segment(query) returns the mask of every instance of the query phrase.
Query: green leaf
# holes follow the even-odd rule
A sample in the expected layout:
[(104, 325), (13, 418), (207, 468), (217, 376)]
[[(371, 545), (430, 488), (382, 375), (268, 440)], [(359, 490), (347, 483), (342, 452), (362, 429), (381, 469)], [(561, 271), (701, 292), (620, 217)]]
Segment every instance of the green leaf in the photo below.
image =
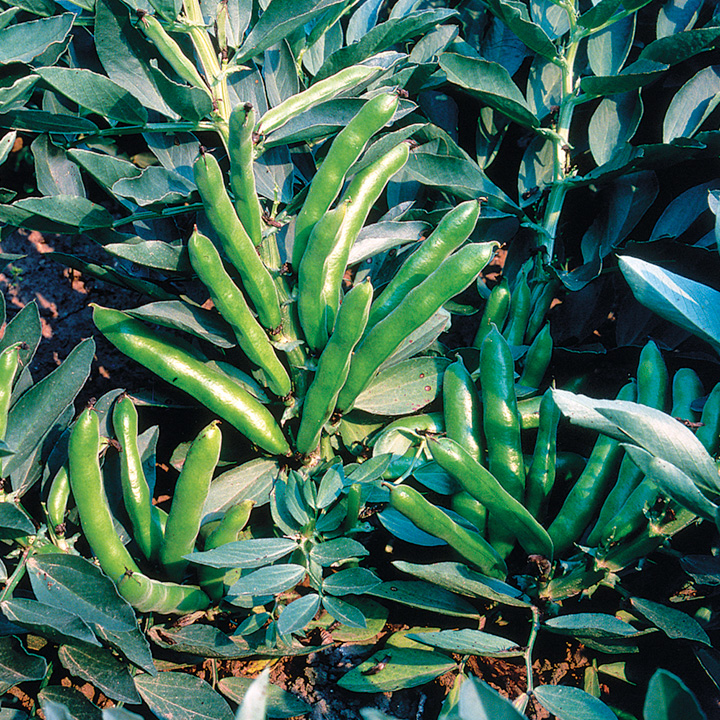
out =
[(592, 29), (600, 27), (609, 21), (618, 10), (622, 4), (622, 0), (601, 0), (581, 15), (578, 19), (578, 25), (583, 28)]
[(284, 636), (302, 630), (314, 618), (320, 606), (320, 596), (314, 593), (311, 593), (293, 601), (284, 608), (277, 622), (277, 629), (279, 634)]
[(708, 202), (709, 198), (709, 191), (720, 188), (720, 183), (716, 180), (696, 185), (681, 193), (668, 204), (653, 228), (649, 241), (653, 241), (663, 238), (677, 238), (691, 228), (696, 221), (704, 214), (709, 214)]
[(145, 124), (148, 118), (147, 111), (134, 96), (111, 79), (87, 69), (77, 68), (47, 67), (36, 70), (42, 79), (56, 90), (86, 110), (128, 124)]
[(415, 564), (402, 561), (395, 561), (392, 565), (403, 571), (453, 592), (471, 597), (482, 597), (499, 603), (513, 606), (529, 608), (531, 604), (524, 594), (515, 588), (499, 580), (487, 577), (469, 568), (464, 564), (451, 562), (444, 562), (427, 565)]
[(23, 682), (42, 680), (47, 672), (47, 663), (43, 657), (26, 652), (18, 640), (12, 636), (1, 636), (0, 641), (0, 694), (4, 694), (11, 688)]
[(75, 16), (71, 13), (64, 13), (56, 16), (11, 25), (0, 30), (0, 65), (16, 62), (29, 63), (40, 56), (53, 46), (57, 48), (62, 47), (71, 29)]
[(16, 343), (23, 343), (28, 347), (21, 347), (20, 354), (20, 362), (26, 366), (31, 362), (42, 336), (42, 330), (37, 303), (33, 300), (18, 312), (7, 325), (0, 341), (0, 352)]
[(541, 685), (534, 689), (533, 694), (543, 706), (556, 716), (558, 720), (616, 720), (616, 715), (605, 703), (582, 689), (573, 687), (554, 685)]
[(459, 630), (446, 630), (415, 634), (411, 633), (408, 637), (428, 646), (447, 651), (464, 655), (477, 655), (489, 657), (519, 657), (524, 655), (524, 649), (519, 647), (516, 642), (478, 630), (463, 629)]
[(675, 720), (681, 717), (685, 720), (706, 720), (706, 716), (694, 695), (679, 677), (663, 669), (658, 669), (650, 679), (644, 705), (643, 720)]
[(455, 662), (448, 660), (446, 655), (435, 651), (393, 647), (388, 644), (365, 661), (340, 678), (338, 682), (339, 686), (352, 692), (391, 692), (424, 684), (455, 667)]
[(38, 132), (51, 132), (72, 134), (87, 133), (91, 134), (99, 129), (94, 123), (84, 118), (57, 114), (40, 110), (31, 110), (21, 109), (5, 113), (0, 115), (0, 127), (6, 127), (15, 129), (19, 131)]
[(663, 124), (663, 142), (667, 143), (679, 137), (692, 137), (700, 128), (703, 123), (720, 102), (720, 65), (703, 69), (691, 78), (674, 96), (666, 112)]
[(69, 160), (65, 151), (50, 141), (49, 135), (41, 135), (32, 142), (31, 149), (34, 160), (37, 186), (40, 193), (44, 195), (63, 195), (85, 197), (85, 192), (79, 168)]
[[(176, 330), (187, 332), (214, 345), (223, 348), (235, 347), (237, 343), (231, 327), (215, 312), (178, 300), (150, 303), (134, 309), (125, 311), (130, 316)], [(163, 246), (167, 243), (157, 243)]]
[(621, 20), (616, 22), (600, 31), (593, 34), (588, 38), (587, 46), (588, 58), (593, 73), (598, 77), (617, 75), (623, 66), (631, 48), (635, 31), (636, 15), (631, 15)]
[(459, 691), (459, 717), (463, 720), (472, 718), (472, 720), (522, 720), (526, 717), (516, 709), (513, 704), (484, 682), (470, 675), (462, 684)]
[(135, 96), (145, 107), (154, 109), (166, 116), (176, 119), (177, 115), (164, 99), (152, 72), (151, 62), (154, 58), (149, 44), (142, 36), (139, 30), (134, 27), (129, 17), (127, 7), (117, 0), (97, 0), (95, 12), (95, 48), (101, 63), (109, 78)]
[[(268, 683), (265, 699), (267, 704), (266, 711), (268, 718), (289, 718), (304, 715), (312, 711), (312, 707), (294, 695), (283, 690), (273, 683)], [(245, 698), (249, 698), (248, 691), (255, 679), (248, 677), (234, 676), (221, 679), (218, 684), (219, 690), (233, 701), (239, 703)], [(254, 706), (251, 714), (247, 716), (248, 720), (260, 720), (263, 716), (258, 707)]]
[(364, 628), (353, 627), (341, 624), (331, 631), (333, 639), (337, 642), (365, 643), (376, 637), (384, 628), (388, 618), (388, 610), (383, 606), (368, 597), (364, 596), (353, 599), (353, 605), (357, 607), (364, 616), (365, 624)]
[(528, 127), (539, 127), (540, 123), (538, 119), (531, 111), (523, 95), (506, 70), (500, 64), (450, 53), (443, 53), (439, 59), (439, 64), (446, 74), (449, 81), (469, 91), (474, 96), (479, 98), (487, 105), (497, 110), (521, 125)]
[(102, 720), (102, 711), (78, 690), (71, 687), (59, 686), (47, 686), (38, 692), (38, 699), (42, 708), (46, 708), (45, 712), (47, 716), (51, 709), (64, 709), (64, 713), (54, 716), (59, 720)]
[(617, 75), (592, 77), (588, 76), (581, 79), (581, 89), (590, 96), (604, 96), (634, 91), (659, 78), (667, 68), (667, 64), (641, 59), (628, 66)]
[(319, 484), (317, 491), (317, 496), (314, 501), (314, 505), (316, 509), (324, 509), (330, 506), (341, 495), (344, 483), (344, 476), (342, 472), (342, 466), (331, 466), (324, 474)]
[(665, 319), (689, 331), (712, 344), (715, 349), (720, 351), (720, 319), (713, 310), (720, 301), (720, 293), (712, 288), (690, 279), (678, 275), (646, 261), (627, 256), (619, 257), (619, 266), (638, 301)]
[(344, 2), (344, 0), (271, 0), (255, 25), (245, 39), (233, 59), (233, 64), (244, 64), (249, 59), (258, 55), (282, 40), (326, 10)]
[(690, 28), (696, 21), (703, 4), (702, 0), (670, 0), (661, 6), (658, 15), (656, 25), (656, 34), (658, 38), (674, 35)]
[(633, 461), (646, 477), (654, 481), (665, 494), (701, 518), (711, 520), (715, 518), (717, 506), (708, 500), (698, 489), (690, 477), (674, 465), (660, 458), (655, 457), (649, 452), (628, 444), (625, 449)]
[(428, 230), (430, 225), (421, 221), (382, 221), (364, 227), (360, 232), (353, 246), (349, 257), (348, 264), (353, 265), (387, 250), (407, 244), (420, 241)]
[(346, 626), (353, 628), (363, 629), (367, 628), (367, 623), (364, 615), (361, 610), (354, 605), (350, 603), (331, 596), (324, 596), (322, 602), (324, 609), (336, 620)]
[(208, 551), (191, 553), (185, 557), (194, 563), (219, 568), (256, 568), (268, 565), (289, 554), (299, 547), (295, 540), (284, 538), (258, 538), (227, 543), (217, 548)]
[(39, 79), (37, 76), (25, 74), (21, 71), (7, 78), (0, 86), (0, 111), (11, 111), (14, 109), (21, 109), (30, 98)]
[(416, 180), (424, 185), (451, 193), (460, 200), (468, 200), (483, 196), (487, 197), (490, 206), (512, 214), (518, 214), (518, 208), (508, 196), (493, 183), (489, 179), (477, 164), (468, 159), (432, 152), (421, 147), (412, 152), (404, 169), (412, 179)]
[(442, 378), (449, 361), (445, 358), (436, 358), (422, 357), (405, 360), (381, 371), (355, 401), (354, 408), (379, 415), (402, 415), (416, 412), (437, 398), (441, 392)]
[(136, 626), (135, 614), (131, 607), (119, 597), (114, 583), (94, 564), (79, 556), (62, 553), (34, 555), (27, 563), (34, 592), (38, 600), (47, 604), (74, 613), (87, 622), (95, 624), (115, 632), (124, 632), (133, 630)]
[(142, 670), (152, 675), (157, 674), (149, 644), (144, 635), (137, 626), (128, 632), (115, 632), (96, 626), (95, 630), (96, 635), (121, 654), (128, 660)]
[(517, 0), (488, 0), (488, 5), (492, 12), (504, 22), (514, 34), (524, 42), (530, 49), (547, 58), (552, 59), (557, 56), (557, 49), (542, 27), (531, 21), (526, 4)]
[(591, 151), (596, 164), (601, 165), (610, 161), (614, 152), (632, 138), (639, 125), (643, 111), (643, 106), (640, 94), (636, 92), (629, 92), (610, 96), (603, 99), (594, 112), (588, 127), (589, 141)]
[(336, 539), (314, 544), (310, 552), (310, 558), (321, 566), (326, 567), (330, 566), (334, 563), (350, 559), (360, 558), (369, 554), (367, 549), (360, 543), (350, 538), (338, 538)]
[(185, 627), (164, 627), (161, 632), (151, 634), (155, 644), (169, 651), (203, 657), (222, 658), (227, 659), (245, 657), (247, 653), (244, 645), (233, 641), (230, 637), (215, 627), (196, 623)]
[(113, 219), (109, 212), (103, 207), (83, 197), (63, 195), (57, 195), (46, 197), (35, 197), (25, 198), (16, 202), (12, 207), (52, 221), (66, 228), (68, 232), (81, 232), (94, 229), (113, 227)]
[(143, 170), (140, 176), (120, 179), (112, 186), (112, 192), (123, 197), (129, 198), (141, 206), (146, 206), (158, 203), (169, 204), (177, 204), (185, 201), (195, 189), (194, 184), (178, 173), (159, 166), (149, 166)]
[(27, 515), (14, 502), (0, 502), (0, 536), (4, 538), (14, 538), (27, 535), (34, 535), (36, 531), (35, 526)]
[(233, 720), (234, 715), (227, 703), (209, 684), (197, 676), (178, 672), (164, 672), (155, 677), (141, 674), (134, 679), (138, 691), (153, 713), (160, 718), (183, 718), (183, 720)]
[(58, 652), (60, 661), (67, 671), (91, 683), (109, 697), (117, 701), (138, 705), (141, 701), (127, 667), (114, 656), (111, 651), (104, 648), (61, 646)]
[(37, 383), (20, 398), (11, 409), (8, 418), (8, 425), (5, 441), (15, 454), (7, 460), (3, 467), (4, 476), (9, 475), (21, 466), (29, 458), (44, 436), (60, 419), (68, 406), (72, 403), (88, 377), (95, 350), (95, 345), (92, 339), (81, 341), (70, 353), (61, 366)]
[(203, 523), (220, 518), (229, 507), (245, 500), (254, 500), (257, 506), (267, 503), (273, 483), (280, 473), (278, 461), (265, 459), (256, 459), (233, 468), (223, 473), (212, 481), (211, 488), (203, 508)]
[(632, 606), (654, 625), (659, 628), (669, 637), (675, 639), (687, 639), (707, 645), (711, 645), (710, 639), (705, 631), (695, 618), (682, 611), (642, 598), (631, 598)]
[(390, 600), (407, 606), (451, 616), (460, 617), (477, 618), (478, 614), (474, 607), (464, 599), (451, 592), (429, 582), (419, 581), (393, 581), (385, 582), (378, 586), (371, 589), (368, 594), (374, 597)]
[(576, 613), (548, 619), (543, 626), (553, 632), (579, 637), (598, 638), (620, 638), (635, 635), (637, 631), (634, 627), (612, 615), (600, 613)]
[(362, 594), (371, 590), (381, 584), (381, 580), (371, 571), (365, 568), (358, 567), (339, 571), (331, 575), (324, 580), (322, 588), (324, 592), (332, 595), (341, 596), (349, 594)]
[(138, 177), (143, 171), (132, 163), (121, 158), (105, 154), (77, 148), (72, 148), (67, 151), (68, 156), (79, 165), (107, 190), (111, 190), (114, 183), (123, 178)]
[(720, 27), (710, 27), (682, 32), (657, 39), (649, 44), (641, 51), (640, 58), (670, 65), (674, 65), (702, 52), (712, 49), (716, 40), (720, 37)]
[(15, 143), (17, 136), (17, 131), (12, 131), (7, 133), (0, 138), (0, 164), (4, 163), (11, 151)]
[(346, 45), (331, 55), (322, 66), (315, 77), (315, 81), (326, 78), (343, 69), (360, 63), (391, 48), (395, 45), (405, 42), (411, 38), (421, 36), (440, 25), (448, 19), (456, 15), (455, 10), (441, 9), (429, 9), (414, 12), (403, 18), (392, 18), (373, 27), (356, 43)]
[(80, 618), (72, 613), (34, 600), (22, 598), (1, 601), (0, 606), (7, 619), (33, 633), (41, 635), (58, 644), (63, 644), (72, 640), (76, 640), (93, 645), (100, 645), (89, 626)]
[(230, 599), (236, 596), (246, 595), (259, 596), (278, 594), (295, 586), (305, 577), (306, 571), (305, 567), (293, 564), (285, 564), (261, 568), (243, 576), (229, 588), (227, 595)]
[(252, 681), (246, 691), (241, 704), (237, 711), (235, 720), (253, 720), (267, 717), (267, 697), (269, 690), (269, 679), (270, 667), (264, 669), (258, 677)]

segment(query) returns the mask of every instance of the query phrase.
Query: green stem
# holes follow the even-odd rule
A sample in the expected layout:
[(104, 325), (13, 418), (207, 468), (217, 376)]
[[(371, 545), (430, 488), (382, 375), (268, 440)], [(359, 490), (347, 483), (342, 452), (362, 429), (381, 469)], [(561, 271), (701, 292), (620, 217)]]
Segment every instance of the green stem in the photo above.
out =
[(34, 553), (32, 544), (24, 549), (23, 553), (17, 566), (7, 581), (5, 586), (0, 594), (0, 602), (1, 602), (8, 598), (25, 575), (27, 562)]
[(534, 682), (532, 668), (532, 655), (535, 642), (536, 642), (540, 626), (540, 608), (534, 605), (532, 607), (532, 624), (527, 646), (525, 653), (525, 661), (527, 677), (527, 691), (528, 695), (532, 694), (534, 687)]

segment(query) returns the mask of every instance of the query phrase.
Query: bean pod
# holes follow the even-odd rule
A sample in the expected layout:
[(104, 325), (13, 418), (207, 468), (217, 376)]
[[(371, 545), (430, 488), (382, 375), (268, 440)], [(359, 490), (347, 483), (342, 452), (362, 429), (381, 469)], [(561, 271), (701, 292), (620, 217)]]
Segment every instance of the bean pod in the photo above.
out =
[(290, 448), (277, 422), (268, 410), (253, 396), (228, 377), (205, 364), (201, 358), (190, 350), (154, 333), (144, 324), (116, 310), (94, 306), (93, 319), (97, 328), (115, 347), (153, 372), (166, 381), (186, 392), (236, 428), (263, 449), (272, 454), (290, 455)]

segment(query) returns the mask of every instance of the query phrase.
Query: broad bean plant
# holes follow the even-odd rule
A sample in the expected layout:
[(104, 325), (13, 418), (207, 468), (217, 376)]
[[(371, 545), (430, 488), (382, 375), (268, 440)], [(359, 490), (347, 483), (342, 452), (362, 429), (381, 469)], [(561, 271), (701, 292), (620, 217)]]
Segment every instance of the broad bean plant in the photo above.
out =
[[(30, 137), (37, 193), (0, 190), (2, 231), (17, 227), (89, 236), (107, 251), (103, 262), (55, 253), (53, 258), (98, 279), (133, 290), (146, 300), (136, 308), (93, 307), (94, 327), (119, 350), (157, 376), (169, 406), (191, 403), (206, 417), (204, 429), (172, 455), (179, 472), (168, 507), (154, 499), (157, 428), (141, 432), (145, 388), (116, 390), (76, 414), (72, 402), (85, 378), (93, 341), (83, 341), (58, 370), (63, 393), (40, 392), (23, 370), (36, 332), (19, 313), (8, 326), (0, 348), (0, 418), (9, 539), (19, 557), (1, 595), (3, 613), (16, 627), (59, 644), (59, 661), (118, 702), (144, 705), (161, 718), (176, 704), (224, 719), (234, 712), (213, 686), (183, 672), (157, 672), (146, 637), (164, 653), (222, 658), (308, 654), (307, 629), (339, 628), (338, 637), (366, 640), (378, 634), (397, 605), (434, 613), (449, 629), (413, 627), (392, 633), (383, 646), (338, 681), (346, 691), (373, 693), (422, 685), (451, 670), (457, 675), (440, 717), (519, 717), (536, 702), (559, 717), (611, 718), (593, 665), (582, 689), (537, 683), (532, 657), (540, 633), (569, 634), (596, 652), (633, 652), (652, 631), (690, 642), (706, 668), (715, 660), (703, 623), (678, 609), (632, 594), (624, 580), (682, 529), (717, 516), (720, 391), (686, 366), (669, 378), (665, 357), (681, 341), (662, 323), (650, 342), (614, 260), (642, 303), (701, 339), (717, 344), (718, 330), (670, 289), (677, 276), (635, 257), (641, 242), (716, 265), (716, 235), (705, 227), (717, 204), (717, 189), (700, 162), (716, 150), (717, 132), (706, 124), (720, 96), (716, 70), (704, 62), (720, 36), (709, 2), (460, 2), (350, 0), (231, 2), (99, 0), (62, 6), (31, 0), (0, 12), (0, 63), (10, 78), (0, 88), (0, 162), (23, 164), (15, 140)], [(642, 346), (634, 377), (602, 389), (614, 400), (594, 400), (553, 382), (554, 360), (570, 349), (590, 364), (613, 344)], [(527, 673), (527, 690), (511, 705), (465, 671), (472, 655), (519, 658)], [(216, 688), (239, 706), (237, 717), (262, 717), (270, 694), (237, 678), (221, 678)], [(651, 681), (647, 704), (655, 713), (670, 696), (696, 702), (678, 678), (662, 672)], [(609, 587), (630, 612), (577, 612), (576, 598)], [(485, 618), (506, 607), (527, 615), (511, 640), (483, 630)], [(49, 670), (7, 636), (6, 650), (29, 668), (18, 682), (47, 682)], [(49, 683), (39, 696), (46, 712), (77, 711), (73, 694)], [(667, 166), (682, 162), (700, 175), (669, 200)], [(643, 113), (674, 87), (660, 132)], [(391, 566), (369, 553), (378, 533), (394, 546)], [(32, 487), (42, 518), (22, 510), (20, 499)], [(431, 562), (414, 563), (417, 547), (433, 549)], [(297, 716), (311, 710), (282, 695)], [(215, 621), (232, 617), (232, 635)]]

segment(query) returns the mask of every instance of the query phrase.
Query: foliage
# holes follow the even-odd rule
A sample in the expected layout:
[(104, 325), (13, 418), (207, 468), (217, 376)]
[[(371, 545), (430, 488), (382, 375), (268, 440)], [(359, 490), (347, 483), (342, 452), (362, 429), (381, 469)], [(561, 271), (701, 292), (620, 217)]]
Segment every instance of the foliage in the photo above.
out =
[[(715, 320), (703, 306), (714, 300), (716, 185), (701, 163), (717, 154), (718, 70), (706, 62), (720, 35), (710, 4), (625, 2), (395, 2), (345, 0), (200, 3), (79, 2), (67, 8), (30, 0), (0, 13), (0, 62), (7, 74), (0, 87), (0, 161), (8, 164), (16, 136), (30, 137), (37, 193), (1, 189), (0, 221), (10, 226), (90, 236), (109, 253), (103, 265), (70, 255), (54, 258), (97, 278), (135, 290), (150, 302), (124, 312), (95, 308), (96, 325), (113, 344), (167, 381), (169, 405), (184, 401), (177, 388), (223, 420), (224, 469), (197, 497), (203, 512), (179, 577), (142, 545), (122, 483), (123, 441), (110, 419), (118, 393), (103, 397), (95, 407), (104, 441), (102, 476), (114, 522), (134, 564), (114, 577), (62, 488), (74, 398), (86, 377), (93, 341), (83, 342), (56, 372), (34, 385), (25, 370), (15, 382), (2, 453), (7, 492), (6, 543), (16, 554), (2, 598), (4, 615), (16, 626), (3, 638), (9, 661), (7, 687), (49, 678), (47, 664), (12, 638), (21, 630), (49, 641), (47, 654), (116, 701), (143, 705), (162, 718), (180, 703), (189, 715), (232, 717), (230, 706), (210, 684), (181, 672), (156, 672), (153, 655), (229, 658), (310, 653), (306, 629), (337, 621), (339, 638), (373, 638), (386, 624), (388, 604), (434, 611), (450, 628), (412, 628), (393, 633), (382, 648), (341, 678), (340, 687), (355, 692), (384, 692), (423, 684), (451, 670), (458, 672), (441, 717), (518, 717), (531, 699), (559, 717), (612, 718), (591, 671), (585, 689), (535, 684), (531, 662), (539, 632), (569, 634), (597, 653), (631, 653), (654, 631), (690, 645), (707, 668), (717, 661), (703, 624), (689, 614), (628, 591), (625, 578), (682, 528), (717, 517), (720, 408), (711, 395), (699, 417), (705, 390), (690, 368), (681, 368), (670, 387), (666, 364), (620, 278), (615, 259), (640, 303), (689, 332), (683, 336), (654, 320), (653, 338), (670, 350), (692, 335), (717, 346)], [(627, 344), (644, 345), (635, 381), (615, 400), (596, 400), (547, 386), (552, 351), (572, 349), (591, 365), (602, 351)], [(176, 626), (162, 615), (183, 609), (133, 600), (141, 625), (121, 596), (135, 574), (169, 597), (169, 579), (204, 588), (210, 608)], [(521, 658), (527, 669), (527, 692), (511, 705), (464, 671), (471, 655)], [(293, 698), (225, 677), (217, 686), (244, 717), (308, 711)], [(650, 682), (644, 716), (693, 701), (680, 680), (661, 670)], [(0, 350), (24, 340), (19, 357), (27, 366), (40, 334), (27, 308), (8, 324)], [(481, 629), (488, 607), (527, 614), (531, 631), (513, 628), (512, 641)], [(80, 716), (79, 699), (50, 683), (38, 696), (46, 714)], [(580, 612), (572, 598), (612, 587), (620, 612)], [(156, 429), (137, 438), (147, 494), (153, 494)], [(392, 571), (369, 553), (371, 531), (400, 539)], [(634, 255), (638, 255), (711, 268), (691, 280)], [(510, 243), (501, 283), (477, 277), (504, 243)], [(30, 489), (48, 503), (43, 527), (19, 502)], [(590, 459), (577, 453), (577, 436), (560, 423), (560, 413), (597, 435), (584, 437)], [(210, 540), (235, 512), (245, 519), (228, 539)], [(434, 563), (408, 563), (412, 547), (435, 548)], [(477, 333), (459, 340), (459, 318), (474, 315)], [(675, 164), (691, 179), (679, 189), (668, 168)], [(220, 610), (238, 626), (230, 635), (216, 622)], [(178, 466), (190, 456), (182, 445), (173, 457)], [(84, 558), (96, 554), (106, 574)]]

